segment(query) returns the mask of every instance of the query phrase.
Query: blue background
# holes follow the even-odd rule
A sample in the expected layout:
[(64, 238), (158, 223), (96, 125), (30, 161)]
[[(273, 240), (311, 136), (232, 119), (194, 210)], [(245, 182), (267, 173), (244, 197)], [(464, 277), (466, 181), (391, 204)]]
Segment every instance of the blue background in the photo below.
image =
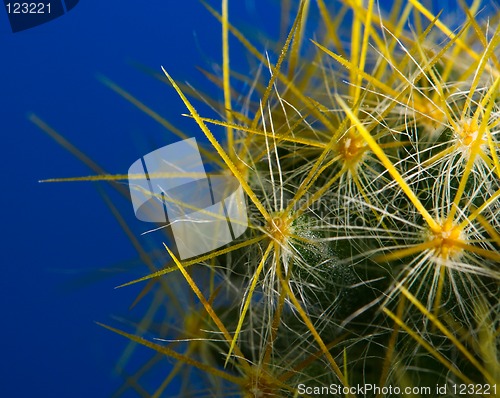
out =
[[(146, 266), (133, 267), (137, 254), (102, 199), (94, 183), (38, 183), (41, 179), (95, 174), (29, 121), (27, 115), (32, 111), (110, 173), (125, 173), (134, 161), (151, 150), (175, 141), (176, 137), (101, 83), (95, 76), (102, 74), (129, 91), (190, 136), (202, 138), (195, 124), (181, 115), (186, 109), (173, 89), (134, 67), (134, 61), (159, 72), (162, 64), (176, 80), (190, 83), (221, 100), (220, 90), (208, 83), (196, 66), (214, 71), (221, 60), (221, 26), (198, 1), (164, 1), (82, 0), (75, 8), (62, 17), (32, 29), (12, 34), (3, 5), (0, 11), (0, 146), (2, 151), (1, 172), (4, 179), (1, 189), (1, 268), (0, 283), (2, 320), (1, 324), (0, 397), (109, 397), (122, 383), (122, 378), (113, 371), (127, 340), (96, 325), (94, 321), (120, 326), (114, 317), (126, 317), (129, 305), (143, 286), (115, 289), (117, 285), (148, 273)], [(252, 3), (242, 1), (230, 6), (231, 20), (252, 36), (251, 24), (271, 35), (279, 29), (277, 17), (279, 6), (271, 1), (256, 9)], [(131, 204), (116, 194), (113, 198), (138, 237), (147, 227), (135, 221)], [(247, 60), (235, 46), (233, 66), (244, 65)], [(211, 1), (211, 5), (220, 11), (220, 1)]]
[[(29, 30), (12, 34), (4, 8), (0, 9), (0, 123), (1, 171), (4, 181), (1, 187), (1, 247), (0, 262), (1, 322), (0, 397), (109, 397), (124, 381), (113, 370), (126, 344), (126, 340), (96, 325), (94, 321), (119, 325), (114, 316), (126, 318), (129, 305), (142, 286), (114, 289), (118, 285), (147, 273), (146, 266), (137, 266), (137, 254), (100, 196), (95, 184), (89, 182), (40, 184), (38, 180), (55, 177), (87, 176), (93, 173), (28, 120), (27, 114), (32, 111), (112, 174), (125, 173), (135, 160), (152, 150), (177, 140), (175, 136), (98, 81), (97, 74), (105, 75), (146, 103), (190, 136), (203, 140), (195, 123), (180, 115), (187, 111), (174, 90), (133, 66), (134, 61), (159, 72), (162, 64), (177, 81), (187, 81), (221, 101), (221, 91), (205, 80), (196, 65), (215, 72), (221, 61), (220, 26), (198, 0), (166, 1), (82, 0), (73, 10), (58, 19)], [(279, 1), (230, 1), (230, 20), (257, 43), (257, 34), (277, 39), (279, 31)], [(117, 194), (114, 199), (137, 236), (146, 228), (135, 220), (131, 205)], [(247, 72), (245, 52), (232, 41), (232, 67), (241, 72)], [(209, 3), (220, 10), (220, 0)]]

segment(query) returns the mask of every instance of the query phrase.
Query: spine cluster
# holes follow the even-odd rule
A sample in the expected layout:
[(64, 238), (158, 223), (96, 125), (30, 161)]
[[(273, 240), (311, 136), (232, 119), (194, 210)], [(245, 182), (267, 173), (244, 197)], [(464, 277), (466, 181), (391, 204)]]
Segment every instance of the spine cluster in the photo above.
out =
[[(470, 7), (458, 1), (456, 15), (431, 9), (418, 0), (394, 1), (390, 8), (371, 0), (346, 0), (330, 6), (323, 1), (302, 0), (296, 10), (285, 1), (283, 20), (291, 26), (277, 49), (261, 52), (228, 18), (227, 0), (222, 2), (222, 13), (208, 7), (223, 26), (223, 66), (219, 80), (225, 100), (215, 105), (219, 118), (200, 116), (192, 98), (166, 73), (197, 126), (212, 144), (207, 157), (221, 173), (235, 175), (246, 193), (249, 223), (246, 233), (227, 247), (181, 263), (166, 244), (172, 257), (167, 267), (145, 277), (163, 299), (178, 302), (156, 331), (157, 341), (112, 329), (176, 361), (174, 368), (152, 394), (162, 396), (176, 377), (185, 376), (184, 392), (201, 396), (290, 397), (313, 395), (335, 386), (344, 396), (356, 396), (360, 387), (373, 386), (366, 396), (386, 396), (393, 390), (410, 397), (418, 387), (432, 388), (432, 395), (460, 396), (459, 385), (487, 387), (493, 397), (500, 386), (500, 116), (500, 14), (491, 6), (476, 0)], [(243, 76), (230, 69), (230, 37), (237, 39), (261, 67)], [(222, 126), (227, 138), (220, 144), (211, 133)], [(177, 328), (165, 327), (177, 317)]]

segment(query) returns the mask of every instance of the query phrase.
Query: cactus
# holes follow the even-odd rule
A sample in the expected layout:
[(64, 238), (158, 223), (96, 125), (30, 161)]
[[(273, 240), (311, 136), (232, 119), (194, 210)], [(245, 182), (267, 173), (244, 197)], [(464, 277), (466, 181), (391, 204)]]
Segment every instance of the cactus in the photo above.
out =
[[(216, 171), (236, 176), (247, 196), (249, 227), (242, 237), (222, 248), (190, 260), (179, 261), (164, 236), (168, 263), (157, 269), (150, 258), (151, 274), (122, 285), (144, 284), (143, 294), (153, 297), (148, 311), (133, 333), (105, 325), (134, 343), (148, 347), (155, 355), (132, 376), (136, 387), (162, 357), (174, 360), (173, 368), (147, 391), (133, 386), (144, 396), (166, 396), (171, 380), (182, 380), (182, 396), (294, 397), (299, 396), (453, 396), (483, 394), (500, 397), (500, 282), (500, 117), (500, 27), (498, 10), (491, 11), (479, 0), (469, 6), (462, 2), (454, 20), (416, 0), (396, 1), (386, 8), (372, 0), (346, 0), (330, 7), (322, 0), (304, 0), (296, 7), (283, 0), (282, 26), (291, 26), (274, 53), (262, 53), (229, 21), (227, 0), (222, 1), (222, 12), (206, 6), (222, 25), (223, 56), (221, 74), (209, 76), (221, 88), (223, 101), (208, 100), (218, 113), (216, 118), (203, 117), (196, 109), (197, 92), (176, 82), (164, 69), (164, 76), (186, 106), (190, 116), (212, 145), (203, 152)], [(236, 38), (260, 66), (244, 76), (230, 69), (229, 35)], [(104, 83), (133, 102), (129, 94), (108, 80)], [(212, 132), (223, 126), (226, 138), (220, 143)], [(232, 83), (239, 78), (247, 89), (236, 93)], [(124, 176), (97, 176), (92, 179), (119, 180)]]

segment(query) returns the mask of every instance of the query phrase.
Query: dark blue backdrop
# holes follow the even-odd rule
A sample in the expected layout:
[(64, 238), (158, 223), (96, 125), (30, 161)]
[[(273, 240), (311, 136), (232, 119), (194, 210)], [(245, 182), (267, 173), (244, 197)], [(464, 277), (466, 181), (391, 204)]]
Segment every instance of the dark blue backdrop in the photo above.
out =
[[(196, 66), (210, 68), (221, 60), (220, 25), (198, 1), (164, 1), (82, 0), (73, 10), (58, 19), (28, 30), (12, 34), (3, 5), (0, 11), (0, 145), (2, 152), (1, 170), (5, 180), (1, 187), (1, 326), (0, 397), (108, 397), (123, 381), (112, 371), (127, 341), (96, 325), (94, 321), (112, 323), (113, 314), (124, 315), (141, 286), (115, 290), (115, 286), (147, 272), (146, 266), (127, 273), (127, 262), (136, 258), (136, 252), (91, 183), (40, 184), (37, 180), (54, 177), (86, 176), (93, 173), (30, 122), (27, 117), (28, 112), (35, 113), (111, 173), (126, 173), (133, 161), (151, 150), (177, 139), (97, 80), (97, 73), (105, 75), (141, 99), (182, 129), (190, 136), (201, 137), (194, 123), (179, 115), (186, 110), (172, 88), (155, 80), (132, 66), (135, 61), (159, 72), (162, 64), (178, 81), (187, 81), (213, 94), (220, 95), (197, 70)], [(242, 1), (230, 6), (231, 17), (238, 25), (268, 27), (268, 32), (276, 32), (279, 25), (270, 15), (270, 4), (261, 6), (260, 10)], [(76, 287), (73, 283), (94, 270), (124, 268), (123, 272), (110, 273), (109, 277)], [(134, 219), (132, 209), (118, 196), (128, 220)], [(211, 1), (212, 6), (220, 10), (220, 1)]]

